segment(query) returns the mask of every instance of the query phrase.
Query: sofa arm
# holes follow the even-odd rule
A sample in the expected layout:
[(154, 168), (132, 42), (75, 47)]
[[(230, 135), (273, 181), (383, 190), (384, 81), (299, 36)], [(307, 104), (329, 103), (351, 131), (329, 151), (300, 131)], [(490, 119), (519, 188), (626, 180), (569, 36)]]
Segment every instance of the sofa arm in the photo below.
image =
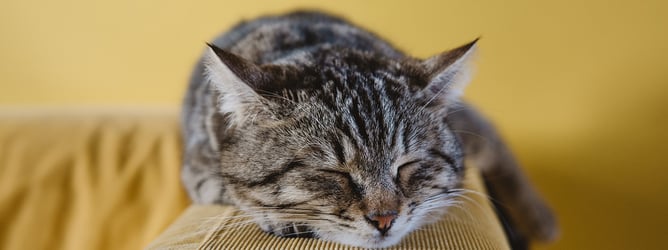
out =
[(190, 203), (180, 183), (181, 147), (177, 108), (82, 108), (24, 108), (0, 107), (0, 249), (42, 249), (95, 250), (138, 249), (147, 245), (171, 223)]
[[(280, 238), (264, 233), (254, 223), (244, 223), (244, 216), (235, 216), (243, 213), (231, 206), (199, 205), (192, 205), (165, 231), (146, 248), (149, 249), (288, 249), (292, 250), (303, 249), (361, 249), (315, 239), (297, 238)], [(465, 198), (461, 198), (462, 206), (458, 208), (451, 208), (442, 220), (412, 233), (403, 239), (401, 243), (389, 249), (510, 249), (501, 226), (488, 200), (480, 195), (469, 193)], [(468, 168), (464, 187), (481, 193), (485, 192), (476, 168)]]

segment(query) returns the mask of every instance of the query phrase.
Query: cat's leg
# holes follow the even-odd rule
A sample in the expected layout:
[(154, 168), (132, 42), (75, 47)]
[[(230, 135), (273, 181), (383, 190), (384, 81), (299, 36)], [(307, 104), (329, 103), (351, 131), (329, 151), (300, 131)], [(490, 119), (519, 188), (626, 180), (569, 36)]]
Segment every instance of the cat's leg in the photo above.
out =
[(181, 172), (181, 178), (184, 186), (190, 198), (197, 204), (225, 204), (230, 202), (225, 196), (224, 184), (220, 175), (220, 164), (218, 154), (218, 145), (214, 131), (218, 130), (220, 116), (216, 112), (215, 99), (209, 85), (205, 83), (203, 65), (200, 61), (196, 66), (184, 102), (182, 113), (182, 124), (184, 144), (183, 164)]
[(220, 164), (215, 161), (215, 156), (209, 155), (201, 151), (207, 151), (207, 149), (201, 149), (194, 152), (186, 152), (181, 175), (183, 184), (190, 198), (197, 204), (224, 204), (228, 202), (224, 196), (224, 187), (223, 182), (219, 174), (214, 171)]
[(509, 150), (491, 124), (487, 121), (469, 105), (462, 103), (450, 109), (447, 121), (452, 130), (459, 136), (465, 149), (466, 158), (474, 163), (481, 171), (495, 203), (508, 213), (512, 223), (520, 233), (531, 240), (546, 241), (554, 240), (558, 235), (558, 228), (553, 214), (548, 206), (534, 189)]
[(193, 109), (196, 111), (185, 112), (186, 121), (201, 121), (198, 123), (190, 122), (184, 122), (184, 134), (188, 135), (184, 137), (184, 155), (183, 166), (181, 175), (184, 187), (193, 201), (198, 204), (231, 204), (230, 200), (225, 194), (225, 187), (224, 182), (220, 173), (221, 169), (221, 164), (219, 161), (217, 137), (213, 134), (219, 127), (219, 122), (220, 117), (214, 113), (213, 105), (200, 109)]

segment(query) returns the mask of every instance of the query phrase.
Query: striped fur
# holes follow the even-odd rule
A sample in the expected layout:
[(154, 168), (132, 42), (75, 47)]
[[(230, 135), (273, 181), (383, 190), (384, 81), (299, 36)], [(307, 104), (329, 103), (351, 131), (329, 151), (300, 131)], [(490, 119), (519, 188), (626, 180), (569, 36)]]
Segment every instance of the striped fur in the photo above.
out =
[(190, 196), (197, 203), (223, 203), (234, 204), (253, 216), (256, 223), (265, 231), (281, 236), (312, 236), (347, 244), (368, 247), (383, 247), (395, 244), (406, 234), (424, 224), (453, 204), (450, 193), (459, 186), (463, 173), (464, 148), (447, 121), (447, 115), (467, 81), (467, 64), (475, 47), (474, 42), (426, 60), (412, 59), (370, 33), (338, 18), (318, 13), (298, 12), (287, 15), (262, 18), (240, 24), (216, 40), (205, 50), (202, 61), (196, 66), (184, 103), (183, 122), (185, 149), (183, 180)]

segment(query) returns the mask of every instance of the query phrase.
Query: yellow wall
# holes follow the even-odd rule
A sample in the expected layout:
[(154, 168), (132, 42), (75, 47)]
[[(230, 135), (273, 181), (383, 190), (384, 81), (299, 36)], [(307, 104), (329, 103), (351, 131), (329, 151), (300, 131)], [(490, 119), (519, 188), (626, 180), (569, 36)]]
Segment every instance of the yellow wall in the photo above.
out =
[(558, 1), (338, 1), (214, 1), (128, 0), (106, 1), (62, 0), (4, 0), (0, 12), (0, 105), (56, 106), (107, 105), (178, 105), (190, 70), (205, 42), (240, 19), (267, 13), (276, 13), (299, 7), (315, 7), (343, 14), (387, 38), (413, 55), (425, 57), (482, 36), (477, 76), (468, 90), (467, 96), (497, 122), (539, 188), (554, 205), (559, 214), (563, 232), (561, 241), (544, 249), (648, 249), (657, 247), (666, 232), (668, 203), (666, 198), (668, 170), (664, 156), (668, 150), (668, 133), (664, 130), (668, 120), (668, 1), (648, 1), (570, 0)]

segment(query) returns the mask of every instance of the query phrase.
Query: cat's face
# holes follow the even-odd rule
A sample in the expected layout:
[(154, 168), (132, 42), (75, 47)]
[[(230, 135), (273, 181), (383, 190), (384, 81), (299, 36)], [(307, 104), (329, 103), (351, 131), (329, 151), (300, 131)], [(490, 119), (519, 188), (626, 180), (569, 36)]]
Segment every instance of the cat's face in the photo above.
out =
[[(237, 97), (248, 94), (249, 99), (235, 100), (230, 96), (221, 96), (221, 105), (236, 105), (241, 111), (228, 111), (226, 133), (221, 151), (221, 175), (225, 183), (227, 195), (265, 231), (283, 237), (313, 237), (362, 247), (385, 247), (398, 243), (405, 235), (424, 224), (436, 221), (454, 201), (449, 193), (460, 184), (463, 171), (461, 148), (453, 133), (444, 122), (447, 100), (439, 98), (442, 88), (434, 89), (427, 74), (417, 74), (414, 67), (398, 64), (390, 66), (393, 62), (361, 65), (340, 63), (333, 67), (327, 64), (332, 58), (323, 58), (318, 67), (305, 66), (280, 70), (280, 88), (247, 88), (254, 93), (235, 93)], [(238, 81), (248, 77), (236, 75), (227, 80)], [(265, 72), (273, 71), (277, 68), (256, 68)], [(217, 52), (224, 62), (226, 55)]]
[[(337, 111), (319, 107), (296, 111), (295, 116), (273, 124), (261, 126), (242, 132), (238, 143), (222, 154), (223, 174), (229, 184), (228, 189), (237, 204), (254, 217), (263, 230), (281, 236), (312, 236), (358, 246), (379, 247), (395, 244), (406, 234), (421, 225), (438, 217), (450, 203), (449, 190), (457, 186), (461, 175), (461, 152), (457, 142), (450, 131), (441, 120), (437, 120), (419, 107), (406, 108), (384, 113), (400, 119), (378, 121), (360, 107), (353, 107), (362, 120), (346, 115), (346, 106)], [(376, 103), (372, 103), (372, 107), (381, 107)], [(401, 105), (411, 105), (406, 101)]]

